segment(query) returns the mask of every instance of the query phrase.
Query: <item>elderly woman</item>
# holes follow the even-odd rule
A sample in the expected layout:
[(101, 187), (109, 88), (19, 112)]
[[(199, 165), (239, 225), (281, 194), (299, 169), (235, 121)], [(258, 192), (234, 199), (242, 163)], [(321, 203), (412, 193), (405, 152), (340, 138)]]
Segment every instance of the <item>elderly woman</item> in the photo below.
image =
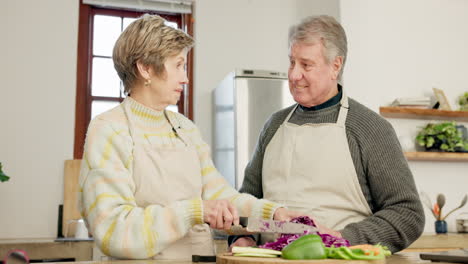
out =
[(166, 25), (166, 21), (159, 16), (145, 15), (128, 26), (116, 42), (113, 53), (115, 68), (124, 85), (127, 96), (122, 104), (98, 116), (91, 122), (88, 130), (80, 178), (80, 202), (82, 213), (95, 239), (97, 245), (106, 255), (118, 258), (135, 259), (153, 258), (160, 259), (190, 259), (192, 254), (208, 255), (213, 254), (212, 241), (208, 224), (215, 229), (228, 229), (233, 224), (238, 224), (238, 215), (286, 220), (297, 215), (275, 203), (257, 199), (250, 195), (240, 194), (228, 184), (215, 168), (209, 155), (209, 147), (202, 139), (196, 126), (183, 115), (166, 110), (167, 105), (177, 104), (184, 86), (188, 81), (186, 74), (187, 53), (193, 44), (193, 39), (183, 32)]

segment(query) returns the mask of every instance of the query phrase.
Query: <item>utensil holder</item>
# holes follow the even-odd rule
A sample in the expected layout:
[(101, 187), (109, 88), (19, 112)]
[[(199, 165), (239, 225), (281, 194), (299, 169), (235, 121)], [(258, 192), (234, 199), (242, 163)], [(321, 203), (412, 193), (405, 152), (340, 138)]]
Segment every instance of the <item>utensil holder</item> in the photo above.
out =
[(435, 232), (438, 234), (443, 234), (447, 233), (447, 222), (444, 220), (439, 220), (435, 221)]

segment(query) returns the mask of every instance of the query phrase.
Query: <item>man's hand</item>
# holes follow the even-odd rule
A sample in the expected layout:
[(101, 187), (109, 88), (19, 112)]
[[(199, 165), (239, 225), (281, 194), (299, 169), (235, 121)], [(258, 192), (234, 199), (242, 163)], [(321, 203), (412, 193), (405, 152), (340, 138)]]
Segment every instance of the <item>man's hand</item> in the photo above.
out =
[(203, 200), (203, 210), (204, 214), (203, 216), (204, 222), (208, 223), (212, 229), (220, 229), (229, 230), (233, 224), (235, 225), (239, 225), (239, 218), (237, 210), (232, 203), (227, 200)]
[(296, 211), (292, 211), (282, 207), (280, 208), (278, 208), (274, 213), (273, 219), (275, 220), (282, 221), (289, 221), (294, 218), (305, 215), (305, 213), (298, 212)]
[(249, 247), (256, 246), (256, 243), (254, 239), (251, 238), (253, 237), (242, 237), (240, 238), (239, 238), (233, 243), (229, 246), (228, 252), (231, 252), (233, 247), (235, 246), (242, 247)]
[(342, 236), (340, 232), (335, 230), (331, 229), (324, 225), (322, 225), (319, 223), (314, 219), (314, 223), (316, 224), (318, 229), (321, 234), (329, 234), (336, 237), (341, 238), (342, 238)]
[[(302, 216), (307, 216), (305, 215), (307, 214), (296, 211), (291, 211), (285, 208), (279, 208), (275, 211), (274, 216), (274, 220), (285, 221), (289, 221), (294, 218)], [(314, 217), (307, 215), (308, 217), (312, 219), (317, 226), (319, 232), (323, 234), (328, 234), (332, 235), (336, 237), (342, 238), (342, 236), (340, 232), (329, 228), (326, 226), (319, 223)]]

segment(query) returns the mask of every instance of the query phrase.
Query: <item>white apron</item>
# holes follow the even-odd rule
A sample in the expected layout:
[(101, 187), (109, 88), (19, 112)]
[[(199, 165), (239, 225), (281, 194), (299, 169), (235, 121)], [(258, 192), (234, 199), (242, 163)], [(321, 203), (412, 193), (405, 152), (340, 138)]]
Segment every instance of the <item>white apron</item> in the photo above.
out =
[[(146, 138), (142, 135), (137, 135), (135, 130), (133, 129), (136, 125), (135, 120), (132, 120), (132, 114), (128, 112), (127, 117), (129, 119), (131, 136), (134, 140), (133, 161), (133, 177), (136, 187), (135, 196), (136, 202), (139, 207), (145, 207), (152, 204), (157, 204), (162, 206), (166, 206), (176, 201), (201, 198), (202, 186), (202, 180), (200, 163), (195, 147), (190, 141), (188, 137), (179, 129), (180, 127), (176, 120), (170, 120), (166, 113), (164, 114), (176, 133), (177, 137), (186, 144), (182, 147), (173, 147), (151, 146), (151, 142), (145, 142), (147, 139), (139, 143), (137, 139)], [(203, 255), (208, 256), (215, 255), (214, 248), (214, 244), (209, 226), (206, 224), (201, 225), (195, 225), (186, 236), (172, 244), (160, 253), (153, 257), (153, 259), (175, 260), (191, 260), (192, 255)], [(124, 107), (125, 111), (129, 110)]]
[(290, 209), (304, 212), (313, 217), (321, 224), (336, 230), (341, 230), (348, 224), (359, 221), (372, 214), (360, 187), (349, 148), (346, 134), (345, 125), (348, 109), (348, 99), (343, 92), (337, 123), (311, 124), (297, 125), (287, 122), (298, 106), (292, 110), (274, 135), (267, 147), (264, 156), (262, 173), (264, 198), (276, 202), (284, 204)]

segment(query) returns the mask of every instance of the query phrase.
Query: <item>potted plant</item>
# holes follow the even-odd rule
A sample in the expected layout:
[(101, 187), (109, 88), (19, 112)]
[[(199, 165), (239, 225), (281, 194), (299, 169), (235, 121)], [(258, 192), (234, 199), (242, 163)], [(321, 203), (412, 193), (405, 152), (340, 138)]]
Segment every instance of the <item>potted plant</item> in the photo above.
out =
[(466, 92), (462, 95), (461, 95), (459, 99), (460, 111), (468, 111), (468, 92)]
[(2, 165), (0, 161), (0, 182), (3, 182), (8, 181), (10, 177), (4, 174), (3, 170), (2, 169)]
[(435, 151), (458, 152), (464, 152), (468, 151), (468, 141), (464, 137), (462, 130), (464, 127), (463, 125), (457, 126), (455, 122), (445, 122), (437, 124), (429, 123), (419, 132), (416, 138), (417, 143), (422, 146), (428, 151)]

